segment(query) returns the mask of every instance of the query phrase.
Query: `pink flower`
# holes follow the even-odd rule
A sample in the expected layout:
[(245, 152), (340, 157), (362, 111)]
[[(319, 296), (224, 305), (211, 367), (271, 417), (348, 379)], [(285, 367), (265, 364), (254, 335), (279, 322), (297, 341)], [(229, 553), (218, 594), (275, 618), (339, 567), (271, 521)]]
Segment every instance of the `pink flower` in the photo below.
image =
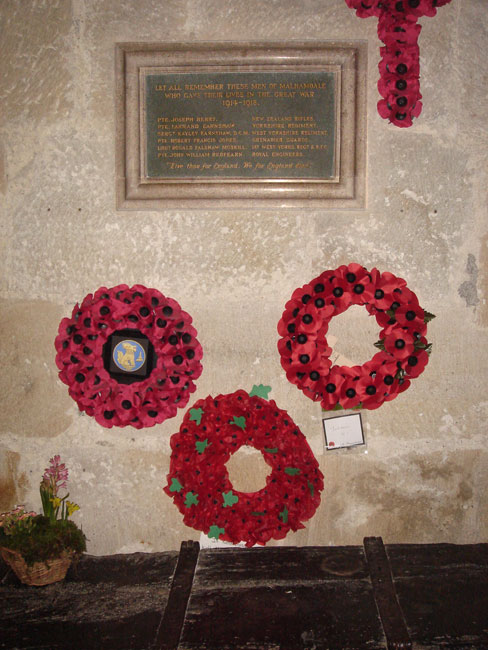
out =
[(68, 470), (65, 465), (66, 464), (60, 462), (60, 455), (56, 455), (50, 459), (50, 467), (46, 468), (43, 477), (43, 482), (45, 483), (46, 487), (51, 486), (54, 495), (57, 495), (57, 490), (63, 488), (64, 490), (67, 486), (68, 474)]

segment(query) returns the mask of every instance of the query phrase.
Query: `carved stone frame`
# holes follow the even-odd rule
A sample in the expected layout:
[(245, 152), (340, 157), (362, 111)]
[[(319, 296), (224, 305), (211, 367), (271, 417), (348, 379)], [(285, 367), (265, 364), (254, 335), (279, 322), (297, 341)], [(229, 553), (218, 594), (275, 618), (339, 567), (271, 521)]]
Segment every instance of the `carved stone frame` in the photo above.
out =
[[(328, 209), (365, 209), (366, 151), (366, 80), (367, 47), (365, 42), (289, 42), (285, 43), (223, 42), (187, 43), (121, 43), (116, 45), (116, 201), (118, 210), (144, 210), (159, 211), (178, 208), (285, 208), (304, 207)], [(141, 87), (144, 73), (152, 68), (179, 71), (250, 72), (336, 70), (340, 79), (338, 84), (336, 145), (337, 149), (338, 172), (334, 180), (284, 179), (212, 179), (190, 178), (147, 182), (141, 162), (144, 145), (144, 120)]]

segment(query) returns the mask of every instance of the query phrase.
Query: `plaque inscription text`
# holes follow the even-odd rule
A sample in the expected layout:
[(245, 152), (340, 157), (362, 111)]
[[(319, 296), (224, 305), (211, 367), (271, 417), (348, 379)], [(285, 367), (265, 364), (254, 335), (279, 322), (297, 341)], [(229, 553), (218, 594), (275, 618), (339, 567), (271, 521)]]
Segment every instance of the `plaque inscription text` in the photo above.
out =
[(142, 162), (146, 180), (197, 178), (316, 179), (332, 182), (336, 179), (337, 158), (335, 148), (337, 121), (336, 98), (337, 73), (324, 71), (300, 72), (282, 72), (166, 73), (144, 75), (145, 134), (146, 144)]

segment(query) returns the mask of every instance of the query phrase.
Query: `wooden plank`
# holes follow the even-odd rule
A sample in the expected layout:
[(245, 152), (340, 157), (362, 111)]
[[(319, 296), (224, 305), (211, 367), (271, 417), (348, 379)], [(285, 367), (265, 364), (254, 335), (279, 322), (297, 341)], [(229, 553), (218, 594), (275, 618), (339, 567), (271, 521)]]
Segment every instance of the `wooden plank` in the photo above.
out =
[(409, 545), (398, 544), (386, 546), (397, 594), (412, 640), (423, 648), (488, 648), (488, 544), (458, 545), (449, 544)]
[(317, 650), (357, 650), (362, 647), (371, 650), (385, 650), (384, 634), (376, 608), (363, 549), (359, 547), (271, 547), (262, 549), (233, 549), (201, 550), (178, 650)]
[(290, 584), (286, 586), (268, 586), (264, 584), (223, 589), (217, 584), (202, 590), (194, 588), (189, 604), (178, 650), (220, 650), (224, 649), (295, 650), (357, 650), (362, 647), (371, 650), (385, 650), (384, 637), (372, 594), (369, 581), (328, 580), (323, 583)]
[(64, 581), (41, 587), (29, 587), (21, 584), (12, 572), (7, 572), (7, 578), (0, 586), (0, 648), (8, 648), (50, 650), (64, 650), (71, 648), (114, 650), (144, 650), (152, 646), (168, 598), (170, 581), (177, 563), (178, 552), (153, 553), (141, 553), (100, 557), (84, 555), (77, 564), (71, 567)]
[(404, 616), (397, 598), (387, 555), (381, 537), (366, 537), (364, 541), (364, 548), (369, 567), (374, 596), (379, 614), (386, 637), (388, 650), (395, 650), (412, 648), (412, 644), (406, 624)]
[(186, 541), (181, 544), (180, 552), (170, 591), (168, 601), (157, 632), (155, 647), (159, 650), (177, 650), (185, 617), (188, 601), (192, 588), (193, 579), (200, 549), (198, 542)]
[(320, 579), (365, 579), (370, 576), (362, 547), (344, 546), (342, 547), (275, 547), (243, 549), (204, 549), (200, 551), (196, 579), (200, 587), (207, 581), (216, 584), (227, 585), (242, 584), (247, 581), (252, 583), (257, 580), (266, 585), (283, 584), (314, 582)]

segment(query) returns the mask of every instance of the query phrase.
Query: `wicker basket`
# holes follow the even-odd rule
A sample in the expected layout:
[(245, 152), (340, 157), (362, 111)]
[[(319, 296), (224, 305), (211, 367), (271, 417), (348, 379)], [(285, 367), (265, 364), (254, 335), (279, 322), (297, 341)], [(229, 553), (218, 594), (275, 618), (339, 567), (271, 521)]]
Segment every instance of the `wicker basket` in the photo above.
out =
[(40, 562), (36, 562), (29, 567), (24, 560), (21, 554), (14, 550), (3, 547), (1, 547), (0, 552), (5, 562), (10, 566), (21, 582), (28, 585), (41, 586), (63, 580), (72, 561), (73, 554), (65, 552), (59, 557)]

